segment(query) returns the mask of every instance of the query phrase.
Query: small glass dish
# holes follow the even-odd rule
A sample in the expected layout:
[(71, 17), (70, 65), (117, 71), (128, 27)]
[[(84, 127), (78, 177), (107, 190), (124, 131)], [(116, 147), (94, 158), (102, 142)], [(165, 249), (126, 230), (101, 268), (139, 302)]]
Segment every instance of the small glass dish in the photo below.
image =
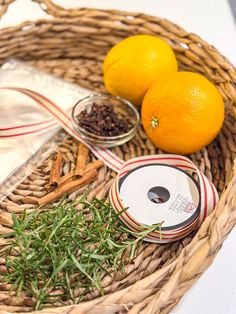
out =
[[(107, 148), (116, 146), (121, 145), (130, 140), (135, 134), (137, 130), (139, 123), (140, 119), (138, 110), (127, 100), (124, 99), (117, 96), (108, 95), (104, 94), (93, 94), (78, 101), (75, 105), (72, 110), (72, 118), (73, 126), (82, 138), (88, 143), (95, 146), (103, 147)], [(88, 114), (94, 104), (101, 106), (102, 105), (107, 105), (112, 106), (115, 113), (124, 117), (133, 127), (127, 132), (119, 135), (113, 136), (100, 136), (88, 131), (79, 125), (78, 118), (79, 114), (84, 110), (86, 110)]]

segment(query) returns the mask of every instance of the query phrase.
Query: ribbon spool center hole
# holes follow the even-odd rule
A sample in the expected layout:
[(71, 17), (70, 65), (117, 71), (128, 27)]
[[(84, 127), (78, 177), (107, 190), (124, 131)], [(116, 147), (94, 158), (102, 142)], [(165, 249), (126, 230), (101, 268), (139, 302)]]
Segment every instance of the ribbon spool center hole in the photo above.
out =
[(168, 201), (170, 197), (170, 195), (169, 191), (165, 188), (161, 186), (156, 186), (154, 187), (150, 188), (147, 194), (150, 201), (152, 201), (154, 203), (160, 204), (164, 203)]

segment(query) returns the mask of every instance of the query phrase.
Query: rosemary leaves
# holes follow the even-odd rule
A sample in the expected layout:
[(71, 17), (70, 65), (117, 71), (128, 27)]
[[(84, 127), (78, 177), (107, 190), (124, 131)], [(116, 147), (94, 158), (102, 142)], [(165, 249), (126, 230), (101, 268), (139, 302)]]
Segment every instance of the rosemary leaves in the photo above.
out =
[(1, 256), (6, 259), (7, 272), (0, 274), (1, 281), (12, 285), (12, 289), (29, 297), (34, 301), (34, 308), (38, 309), (45, 305), (60, 302), (64, 304), (75, 303), (83, 299), (89, 291), (96, 289), (99, 293), (103, 294), (102, 281), (107, 276), (111, 276), (116, 270), (121, 270), (126, 258), (133, 259), (138, 253), (138, 248), (144, 238), (153, 230), (161, 228), (161, 224), (144, 228), (142, 232), (130, 235), (130, 231), (123, 225), (118, 216), (112, 209), (109, 204), (96, 199), (88, 203), (85, 196), (79, 202), (69, 203), (63, 202), (49, 211), (43, 211), (37, 210), (31, 213), (20, 216), (13, 215), (13, 233), (4, 236), (12, 242), (1, 251)]

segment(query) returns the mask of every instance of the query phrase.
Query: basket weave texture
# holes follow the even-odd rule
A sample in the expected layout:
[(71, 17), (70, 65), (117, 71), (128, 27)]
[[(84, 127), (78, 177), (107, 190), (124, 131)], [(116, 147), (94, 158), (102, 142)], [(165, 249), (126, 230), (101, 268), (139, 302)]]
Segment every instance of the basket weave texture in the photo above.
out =
[[(236, 169), (234, 162), (236, 155), (236, 70), (216, 49), (194, 34), (189, 33), (167, 20), (138, 13), (131, 13), (112, 10), (82, 9), (67, 10), (55, 5), (50, 0), (34, 0), (42, 5), (42, 7), (53, 19), (26, 22), (18, 26), (0, 30), (0, 63), (11, 57), (18, 58), (73, 82), (98, 92), (105, 92), (102, 77), (102, 61), (109, 48), (125, 37), (136, 34), (150, 34), (162, 37), (173, 47), (181, 70), (193, 71), (201, 73), (211, 80), (219, 89), (225, 101), (226, 113), (224, 126), (216, 140), (207, 147), (189, 157), (212, 181), (221, 195), (217, 207), (205, 221), (199, 230), (180, 241), (163, 245), (145, 243), (134, 261), (127, 264), (124, 272), (118, 272), (111, 278), (104, 278), (103, 285), (106, 294), (99, 298), (97, 291), (86, 295), (86, 301), (75, 305), (68, 302), (63, 307), (52, 304), (38, 313), (92, 313), (168, 313), (178, 302), (183, 295), (210, 265), (226, 237), (236, 223)], [(41, 165), (0, 204), (0, 234), (8, 233), (11, 228), (11, 212), (20, 213), (25, 209), (31, 211), (33, 206), (24, 202), (26, 195), (41, 196), (46, 193), (45, 188), (52, 162), (52, 156)], [(134, 139), (127, 144), (114, 149), (115, 153), (125, 160), (142, 155), (160, 153), (146, 137), (141, 127)], [(8, 291), (9, 287), (0, 283), (0, 313), (31, 312), (32, 302), (28, 296), (19, 297)], [(110, 169), (100, 169), (98, 179), (92, 185), (92, 191), (88, 197), (106, 198), (115, 175)], [(77, 143), (69, 137), (59, 146), (65, 157), (64, 174), (68, 173), (75, 166)], [(0, 14), (5, 13), (12, 0), (1, 1)], [(83, 189), (71, 195), (71, 199), (75, 199), (83, 193)], [(0, 270), (5, 271), (4, 259), (0, 258)], [(4, 240), (0, 240), (0, 247), (5, 245)], [(95, 158), (91, 154), (89, 159)]]

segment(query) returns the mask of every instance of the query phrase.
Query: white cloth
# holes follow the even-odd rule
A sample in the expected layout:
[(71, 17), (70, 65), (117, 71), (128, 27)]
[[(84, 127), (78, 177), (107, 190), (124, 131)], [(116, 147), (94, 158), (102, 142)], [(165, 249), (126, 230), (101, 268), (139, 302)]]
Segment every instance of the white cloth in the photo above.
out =
[[(89, 91), (76, 85), (68, 83), (51, 75), (47, 74), (21, 62), (15, 60), (11, 60), (2, 66), (0, 73), (0, 86), (17, 87), (25, 87), (41, 93), (49, 98), (66, 110), (70, 108), (80, 99), (88, 95)], [(52, 130), (44, 132), (40, 134), (36, 134), (21, 136), (14, 139), (0, 139), (0, 164), (5, 166), (0, 168), (0, 184), (18, 168), (24, 164), (30, 157), (36, 153), (38, 149), (52, 137), (60, 128), (57, 127)], [(32, 123), (44, 120), (50, 117), (31, 100), (25, 96), (15, 92), (0, 90), (0, 128), (21, 125), (27, 123)]]

